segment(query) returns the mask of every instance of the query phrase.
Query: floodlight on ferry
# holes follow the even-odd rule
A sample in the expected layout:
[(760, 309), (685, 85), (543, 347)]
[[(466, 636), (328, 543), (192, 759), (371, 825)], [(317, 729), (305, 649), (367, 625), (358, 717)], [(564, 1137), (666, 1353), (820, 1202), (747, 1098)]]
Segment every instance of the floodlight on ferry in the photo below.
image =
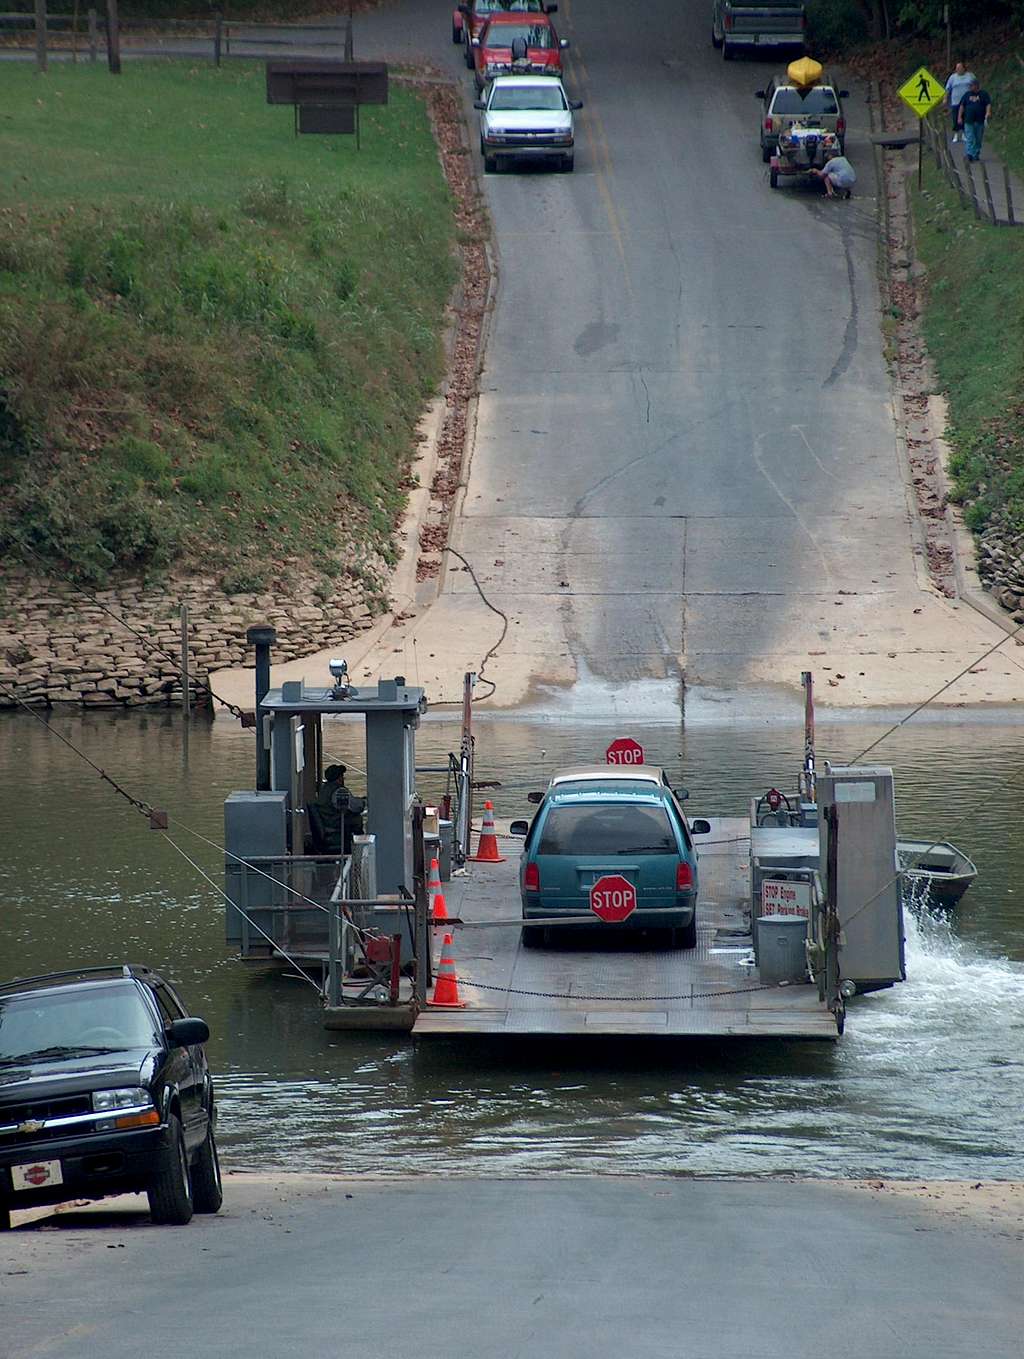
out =
[(348, 666), (346, 660), (339, 658), (331, 658), (329, 662), (329, 670), (335, 681), (331, 694), (332, 699), (339, 700), (347, 698), (352, 690), (348, 681)]

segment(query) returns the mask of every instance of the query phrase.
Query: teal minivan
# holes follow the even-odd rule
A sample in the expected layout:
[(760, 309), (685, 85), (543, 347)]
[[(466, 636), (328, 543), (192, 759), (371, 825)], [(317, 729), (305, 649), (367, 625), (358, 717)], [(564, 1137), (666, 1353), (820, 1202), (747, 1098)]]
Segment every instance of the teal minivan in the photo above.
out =
[[(692, 948), (696, 943), (696, 907), (698, 892), (698, 864), (692, 836), (711, 832), (708, 821), (688, 822), (676, 792), (666, 783), (661, 771), (648, 766), (609, 768), (597, 765), (554, 776), (531, 824), (513, 822), (513, 833), (526, 833), (520, 872), (520, 885), (524, 922), (541, 918), (592, 919), (596, 927), (606, 930), (661, 929), (673, 947)], [(591, 910), (590, 891), (599, 878), (612, 875), (626, 879), (635, 892), (635, 907), (622, 923), (603, 923)], [(547, 926), (523, 924), (523, 946), (536, 947), (543, 943)]]

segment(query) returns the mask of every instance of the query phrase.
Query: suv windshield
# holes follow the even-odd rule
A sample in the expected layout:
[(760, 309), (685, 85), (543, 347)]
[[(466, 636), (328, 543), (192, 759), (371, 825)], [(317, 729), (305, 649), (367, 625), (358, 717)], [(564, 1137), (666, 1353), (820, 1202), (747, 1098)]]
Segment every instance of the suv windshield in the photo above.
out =
[(0, 1063), (36, 1055), (41, 1060), (48, 1057), (54, 1060), (81, 1050), (118, 1051), (152, 1046), (159, 1041), (155, 1020), (133, 984), (35, 992), (0, 998)]
[(776, 93), (770, 110), (772, 115), (819, 115), (832, 116), (838, 114), (838, 106), (834, 90), (828, 87), (814, 87), (803, 94), (795, 88), (780, 88)]
[(552, 808), (545, 822), (537, 854), (599, 856), (645, 854), (678, 854), (678, 847), (667, 813), (663, 807), (625, 803), (605, 803)]
[(542, 12), (543, 7), (542, 0), (477, 0), (475, 8), (477, 14), (482, 15), (501, 12)]
[(564, 111), (566, 106), (563, 94), (558, 87), (546, 88), (517, 84), (509, 84), (494, 88), (489, 106), (489, 111)]
[(549, 26), (542, 24), (522, 24), (496, 24), (489, 27), (485, 41), (487, 48), (511, 49), (514, 40), (521, 38), (525, 41), (528, 47), (543, 49), (554, 48), (554, 43), (552, 31)]

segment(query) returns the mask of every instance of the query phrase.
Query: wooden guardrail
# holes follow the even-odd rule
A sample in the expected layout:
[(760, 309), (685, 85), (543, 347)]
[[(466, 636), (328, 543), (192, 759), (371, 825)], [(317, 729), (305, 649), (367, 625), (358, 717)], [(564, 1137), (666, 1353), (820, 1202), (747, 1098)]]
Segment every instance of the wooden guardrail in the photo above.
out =
[(1015, 204), (1012, 177), (1005, 163), (992, 163), (992, 174), (985, 160), (971, 161), (954, 156), (943, 124), (940, 131), (928, 117), (921, 121), (922, 134), (926, 145), (934, 157), (936, 168), (943, 173), (957, 192), (962, 207), (972, 206), (978, 220), (985, 220), (996, 226), (1024, 226), (1024, 219), (1021, 215), (1023, 205)]

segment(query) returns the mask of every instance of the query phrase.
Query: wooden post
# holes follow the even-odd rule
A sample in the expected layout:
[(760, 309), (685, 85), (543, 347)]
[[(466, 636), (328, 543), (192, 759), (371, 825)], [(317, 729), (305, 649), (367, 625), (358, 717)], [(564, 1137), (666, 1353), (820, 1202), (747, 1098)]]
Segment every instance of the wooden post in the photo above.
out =
[(79, 0), (74, 0), (72, 23), (72, 46), (71, 51), (73, 64), (77, 64), (78, 34), (79, 12)]
[(223, 29), (223, 14), (218, 11), (215, 16), (214, 41), (214, 63), (219, 68), (221, 64)]
[(1014, 226), (1016, 222), (1014, 211), (1010, 172), (1004, 161), (1003, 166), (1003, 171), (1007, 210), (1007, 217), (1009, 225)]
[(97, 14), (95, 8), (90, 8), (87, 12), (89, 51), (90, 61), (94, 63), (97, 61), (98, 53), (98, 33)]
[(46, 73), (48, 69), (47, 38), (47, 11), (46, 0), (35, 0), (35, 36), (37, 71), (41, 73)]
[(965, 170), (970, 189), (970, 194), (975, 213), (977, 219), (981, 221), (982, 214), (977, 187), (974, 176), (973, 163), (965, 158), (964, 162)]
[(352, 0), (349, 0), (348, 7), (348, 14), (346, 27), (344, 53), (344, 60), (350, 62), (354, 60), (353, 51), (354, 47), (353, 36), (353, 15)]
[(995, 208), (992, 189), (985, 162), (979, 161), (986, 198), (989, 216), (993, 225), (997, 225), (998, 221)]
[(121, 74), (120, 37), (119, 33), (118, 0), (107, 0), (107, 30), (106, 34), (108, 61), (108, 67), (111, 74)]
[(189, 611), (187, 603), (182, 603), (180, 607), (181, 651), (181, 673), (182, 707), (183, 715), (187, 720), (190, 715), (191, 702), (190, 695), (189, 619)]

